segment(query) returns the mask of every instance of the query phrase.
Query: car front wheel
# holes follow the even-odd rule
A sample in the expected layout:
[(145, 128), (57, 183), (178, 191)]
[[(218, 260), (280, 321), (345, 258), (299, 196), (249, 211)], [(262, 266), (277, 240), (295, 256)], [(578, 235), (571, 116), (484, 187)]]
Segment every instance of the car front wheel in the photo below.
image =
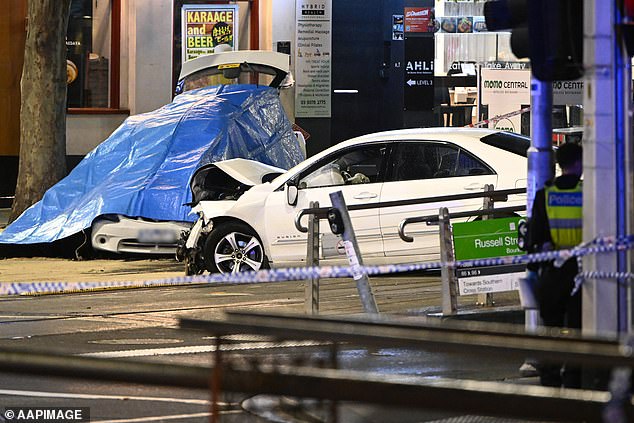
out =
[(262, 243), (256, 233), (246, 225), (241, 223), (228, 223), (218, 225), (208, 236), (204, 246), (204, 257), (205, 267), (212, 273), (236, 273), (246, 271), (256, 271), (262, 269), (268, 268), (268, 261), (264, 253)]

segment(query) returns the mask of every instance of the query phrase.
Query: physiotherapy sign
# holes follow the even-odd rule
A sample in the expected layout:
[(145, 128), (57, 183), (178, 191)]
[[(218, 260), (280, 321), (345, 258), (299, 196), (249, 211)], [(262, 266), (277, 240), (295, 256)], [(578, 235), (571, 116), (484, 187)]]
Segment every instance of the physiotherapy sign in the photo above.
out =
[[(491, 258), (523, 254), (518, 245), (518, 227), (522, 218), (518, 216), (507, 218), (458, 223), (452, 225), (454, 245), (456, 260), (467, 260)], [(518, 289), (519, 279), (525, 276), (525, 265), (504, 265), (496, 266), (461, 268), (456, 270), (460, 295), (464, 295), (508, 291)]]
[(295, 116), (303, 118), (329, 118), (331, 114), (331, 86), (332, 14), (332, 0), (296, 0), (296, 18), (295, 87)]
[(182, 5), (182, 52), (183, 62), (191, 60), (199, 56), (224, 51), (236, 50), (238, 43), (238, 5)]

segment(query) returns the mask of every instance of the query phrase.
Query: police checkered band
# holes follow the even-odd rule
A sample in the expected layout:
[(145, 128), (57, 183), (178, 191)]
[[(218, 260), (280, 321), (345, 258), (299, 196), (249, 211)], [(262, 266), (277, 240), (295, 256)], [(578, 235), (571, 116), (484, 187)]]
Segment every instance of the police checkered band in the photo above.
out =
[[(264, 270), (253, 272), (188, 276), (166, 279), (142, 281), (58, 282), (20, 282), (0, 284), (0, 295), (38, 295), (38, 294), (107, 289), (152, 287), (194, 284), (210, 284), (217, 285), (262, 283), (303, 280), (313, 278), (350, 278), (354, 276), (352, 267), (347, 266), (307, 267)], [(611, 237), (599, 238), (588, 244), (567, 249), (523, 255), (445, 262), (431, 262), (376, 266), (360, 266), (357, 270), (370, 275), (381, 275), (395, 273), (437, 269), (445, 267), (453, 268), (536, 263), (550, 261), (564, 261), (574, 257), (580, 257), (593, 254), (601, 254), (634, 249), (634, 235), (619, 238)]]

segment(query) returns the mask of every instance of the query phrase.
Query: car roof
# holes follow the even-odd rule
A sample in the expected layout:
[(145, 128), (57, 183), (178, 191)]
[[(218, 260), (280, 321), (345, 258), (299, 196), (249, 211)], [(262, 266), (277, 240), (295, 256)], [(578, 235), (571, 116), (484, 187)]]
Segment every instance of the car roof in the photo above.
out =
[(486, 128), (450, 127), (433, 127), (429, 128), (420, 128), (402, 129), (379, 132), (365, 135), (343, 141), (330, 147), (317, 155), (321, 156), (326, 155), (333, 151), (350, 146), (357, 145), (379, 141), (391, 141), (424, 140), (444, 142), (451, 142), (463, 147), (468, 144), (472, 148), (478, 148), (483, 144), (479, 141), (485, 136), (497, 133), (504, 132), (499, 130)]
[(289, 175), (293, 175), (309, 161), (313, 163), (334, 152), (352, 146), (356, 146), (370, 143), (378, 141), (391, 141), (424, 140), (444, 142), (452, 142), (459, 146), (464, 147), (468, 144), (470, 149), (476, 154), (483, 150), (494, 151), (503, 151), (496, 147), (491, 146), (479, 141), (485, 136), (503, 132), (500, 130), (485, 128), (455, 127), (433, 127), (429, 128), (414, 128), (393, 130), (373, 133), (346, 140), (332, 146), (310, 157), (301, 163), (288, 170), (285, 174), (281, 175), (277, 181), (287, 180)]
[(360, 136), (337, 144), (340, 148), (346, 144), (352, 145), (379, 140), (406, 140), (407, 138), (414, 139), (423, 139), (430, 140), (437, 137), (439, 141), (452, 141), (459, 142), (463, 141), (468, 142), (471, 140), (479, 140), (487, 135), (502, 132), (499, 130), (484, 128), (454, 127), (433, 127), (429, 128), (418, 128), (402, 129), (379, 132)]

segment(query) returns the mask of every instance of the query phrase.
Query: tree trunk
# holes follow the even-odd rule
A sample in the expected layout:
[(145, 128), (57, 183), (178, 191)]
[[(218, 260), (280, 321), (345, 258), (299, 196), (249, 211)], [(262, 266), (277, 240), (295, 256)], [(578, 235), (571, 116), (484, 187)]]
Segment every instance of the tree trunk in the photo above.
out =
[(45, 191), (66, 175), (66, 48), (65, 41), (71, 0), (29, 0), (28, 4), (27, 25), (24, 65), (21, 82), (20, 140), (19, 167), (15, 196), (9, 221), (14, 220), (27, 208), (42, 198)]

